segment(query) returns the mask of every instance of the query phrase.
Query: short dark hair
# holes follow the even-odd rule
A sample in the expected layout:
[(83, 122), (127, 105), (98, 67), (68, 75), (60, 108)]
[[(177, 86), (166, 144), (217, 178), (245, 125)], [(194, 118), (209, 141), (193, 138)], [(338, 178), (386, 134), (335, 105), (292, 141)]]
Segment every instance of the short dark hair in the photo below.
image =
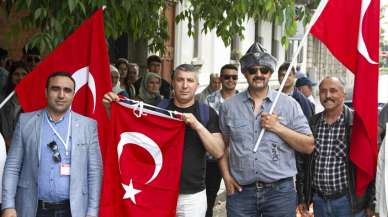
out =
[[(288, 67), (289, 69), (290, 63), (288, 62), (283, 63), (280, 67), (279, 66), (278, 73), (285, 71), (287, 71)], [(295, 69), (293, 66), (291, 69), (291, 73), (295, 74)]]
[(46, 81), (46, 90), (48, 87), (51, 79), (55, 77), (66, 77), (70, 79), (73, 82), (74, 88), (75, 91), (76, 83), (74, 79), (69, 72), (60, 71), (56, 71), (58, 72), (55, 72), (49, 75)]
[(238, 71), (238, 69), (235, 65), (231, 64), (227, 64), (223, 66), (222, 67), (220, 71), (220, 72), (221, 77), (223, 75), (223, 71), (226, 69), (230, 69)]
[(119, 69), (119, 65), (124, 64), (128, 67), (126, 68), (129, 68), (129, 63), (127, 59), (123, 58), (118, 58), (115, 65), (117, 69), (118, 67)]
[(152, 55), (148, 57), (147, 60), (147, 66), (150, 66), (151, 63), (154, 62), (162, 63), (161, 58), (159, 56), (155, 55)]

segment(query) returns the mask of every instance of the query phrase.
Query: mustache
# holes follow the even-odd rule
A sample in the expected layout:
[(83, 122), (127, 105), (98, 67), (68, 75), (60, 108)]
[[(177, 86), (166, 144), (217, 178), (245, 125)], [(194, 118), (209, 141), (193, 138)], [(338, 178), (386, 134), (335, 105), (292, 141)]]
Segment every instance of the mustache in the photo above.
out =
[(264, 81), (266, 79), (263, 77), (255, 76), (253, 79), (253, 81), (260, 80)]
[(324, 104), (325, 103), (329, 101), (332, 101), (334, 104), (334, 100), (331, 98), (327, 98), (324, 100)]

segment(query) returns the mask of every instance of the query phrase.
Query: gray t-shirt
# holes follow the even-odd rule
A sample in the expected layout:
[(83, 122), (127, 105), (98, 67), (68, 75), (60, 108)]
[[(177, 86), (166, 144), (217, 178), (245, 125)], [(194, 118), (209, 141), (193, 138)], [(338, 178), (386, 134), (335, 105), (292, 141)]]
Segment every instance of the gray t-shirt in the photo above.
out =
[[(227, 100), (221, 106), (220, 113), (220, 129), (228, 141), (230, 153), (229, 158), (230, 172), (239, 184), (244, 185), (250, 184), (256, 181), (260, 181), (270, 183), (281, 179), (295, 176), (297, 172), (295, 158), (295, 151), (278, 136), (271, 132), (266, 131), (256, 153), (253, 150), (261, 130), (260, 122), (261, 116), (260, 114), (255, 115), (253, 109), (253, 103), (248, 91), (244, 91)], [(280, 117), (280, 122), (285, 126), (297, 132), (304, 134), (312, 134), (306, 118), (303, 113), (299, 104), (291, 97), (281, 94), (277, 105), (274, 111)], [(268, 112), (276, 96), (277, 92), (273, 90), (269, 89), (268, 93), (261, 106), (261, 111)]]

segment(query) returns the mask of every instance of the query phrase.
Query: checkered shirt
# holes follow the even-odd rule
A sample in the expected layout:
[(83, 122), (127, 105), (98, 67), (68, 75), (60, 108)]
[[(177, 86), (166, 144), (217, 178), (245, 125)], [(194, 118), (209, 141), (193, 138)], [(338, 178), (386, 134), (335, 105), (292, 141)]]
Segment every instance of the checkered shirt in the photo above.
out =
[(316, 141), (316, 146), (314, 166), (313, 185), (314, 189), (324, 194), (330, 195), (344, 191), (348, 187), (347, 178), (346, 162), (347, 156), (347, 144), (344, 144), (346, 127), (344, 117), (344, 113), (342, 113), (339, 119), (335, 122), (329, 125), (324, 119), (323, 114), (319, 122)]

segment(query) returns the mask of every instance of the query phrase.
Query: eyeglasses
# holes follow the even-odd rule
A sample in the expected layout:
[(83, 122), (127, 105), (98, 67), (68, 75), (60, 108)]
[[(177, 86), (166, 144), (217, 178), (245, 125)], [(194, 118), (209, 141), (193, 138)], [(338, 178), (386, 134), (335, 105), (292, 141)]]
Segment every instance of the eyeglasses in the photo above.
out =
[(52, 150), (53, 154), (53, 158), (54, 162), (58, 163), (61, 162), (61, 157), (60, 155), (58, 146), (56, 142), (54, 141), (53, 141), (48, 144), (46, 145)]
[(257, 73), (258, 70), (259, 72), (260, 70), (261, 74), (266, 75), (270, 73), (271, 71), (272, 70), (268, 67), (264, 66), (265, 67), (251, 67), (247, 69), (248, 73), (251, 75), (253, 75)]
[(228, 80), (232, 78), (234, 80), (238, 80), (238, 75), (224, 75), (221, 77), (225, 80)]

